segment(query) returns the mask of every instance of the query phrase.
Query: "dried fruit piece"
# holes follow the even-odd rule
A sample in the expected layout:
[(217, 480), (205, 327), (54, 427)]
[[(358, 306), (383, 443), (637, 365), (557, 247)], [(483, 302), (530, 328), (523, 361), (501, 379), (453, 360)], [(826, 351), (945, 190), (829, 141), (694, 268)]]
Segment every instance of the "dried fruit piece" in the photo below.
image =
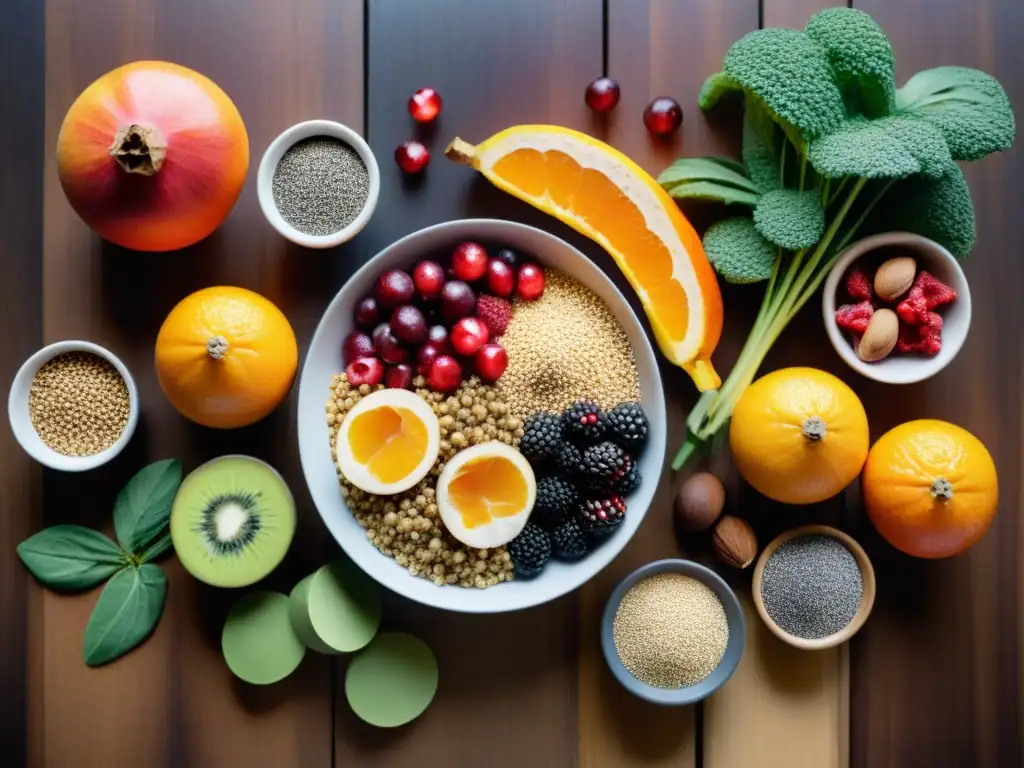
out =
[(482, 295), (477, 299), (476, 314), (486, 325), (492, 337), (497, 337), (503, 335), (507, 329), (512, 316), (512, 307), (509, 302), (499, 297), (487, 295)]
[(938, 354), (941, 349), (941, 330), (932, 327), (901, 322), (900, 324), (896, 346), (896, 350), (901, 353), (917, 353), (932, 357)]
[(840, 306), (835, 313), (835, 322), (839, 328), (852, 333), (863, 334), (866, 330), (874, 312), (874, 308), (869, 300), (865, 300), (857, 304), (849, 304)]
[(872, 291), (872, 278), (862, 266), (855, 265), (847, 275), (845, 283), (846, 291), (850, 297), (864, 301), (870, 300), (873, 296)]
[(927, 312), (936, 308), (955, 301), (957, 297), (956, 292), (925, 270), (921, 270), (911, 288), (907, 298), (897, 306), (897, 313), (901, 319), (910, 324), (923, 324)]

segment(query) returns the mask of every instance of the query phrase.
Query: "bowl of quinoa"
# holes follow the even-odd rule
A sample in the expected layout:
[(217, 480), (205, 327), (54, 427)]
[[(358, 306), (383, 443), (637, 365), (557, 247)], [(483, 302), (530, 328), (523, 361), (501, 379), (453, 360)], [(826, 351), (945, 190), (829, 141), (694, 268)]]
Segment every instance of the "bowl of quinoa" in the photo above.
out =
[[(452, 611), (486, 613), (518, 610), (546, 602), (578, 589), (616, 557), (640, 526), (657, 488), (666, 449), (665, 402), (654, 350), (632, 308), (610, 279), (581, 252), (552, 234), (521, 224), (498, 220), (464, 220), (435, 225), (409, 235), (377, 254), (346, 283), (326, 309), (310, 345), (299, 382), (298, 427), (300, 458), (313, 501), (330, 532), (353, 561), (382, 585), (417, 602)], [(441, 429), (441, 452), (429, 475), (410, 490), (393, 496), (373, 496), (351, 486), (339, 475), (332, 453), (333, 438), (347, 411), (378, 387), (350, 385), (343, 373), (342, 342), (354, 326), (353, 308), (371, 290), (379, 274), (390, 269), (409, 269), (418, 260), (447, 252), (466, 239), (512, 248), (535, 259), (544, 269), (547, 287), (539, 301), (514, 303), (511, 321), (502, 339), (510, 361), (504, 374), (492, 385), (469, 376), (453, 394), (434, 393), (419, 376), (411, 387), (437, 414)], [(644, 481), (629, 497), (624, 522), (609, 540), (580, 562), (551, 562), (540, 576), (532, 580), (517, 579), (506, 547), (479, 550), (466, 547), (449, 534), (440, 522), (433, 489), (444, 462), (461, 449), (494, 439), (517, 448), (525, 418), (535, 412), (560, 410), (583, 397), (608, 408), (624, 402), (640, 402), (650, 423), (647, 448), (637, 462)]]

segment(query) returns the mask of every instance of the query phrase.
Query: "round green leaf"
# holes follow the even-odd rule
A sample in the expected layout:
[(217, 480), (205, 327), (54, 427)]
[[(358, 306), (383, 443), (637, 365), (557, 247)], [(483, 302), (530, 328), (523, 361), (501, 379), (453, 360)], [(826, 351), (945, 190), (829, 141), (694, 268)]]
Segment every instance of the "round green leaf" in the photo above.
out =
[(760, 199), (754, 210), (754, 224), (758, 232), (767, 240), (785, 249), (793, 251), (809, 247), (818, 242), (825, 230), (825, 212), (822, 206), (819, 193), (815, 191), (801, 192), (789, 189), (781, 189), (765, 193)]
[(411, 635), (400, 633), (381, 633), (350, 662), (346, 675), (345, 686), (346, 696), (354, 712), (367, 723), (380, 727), (394, 727), (408, 723), (423, 713), (434, 697), (438, 682), (438, 667), (433, 653), (423, 641)]
[(296, 633), (306, 646), (321, 653), (353, 652), (365, 646), (376, 634), (381, 618), (381, 605), (378, 591), (374, 582), (360, 570), (347, 561), (338, 560), (321, 568), (301, 581), (292, 591), (290, 597), (290, 618)]
[(243, 596), (229, 611), (222, 633), (222, 650), (226, 663), (234, 675), (247, 682), (259, 685), (270, 684), (283, 679), (292, 673), (303, 659), (306, 648), (293, 629), (289, 615), (290, 601), (288, 596), (276, 592), (260, 591)]
[(777, 255), (777, 248), (758, 232), (751, 219), (736, 217), (722, 220), (711, 226), (704, 235), (703, 244), (709, 260), (718, 273), (728, 282), (742, 284), (759, 282), (770, 278)]

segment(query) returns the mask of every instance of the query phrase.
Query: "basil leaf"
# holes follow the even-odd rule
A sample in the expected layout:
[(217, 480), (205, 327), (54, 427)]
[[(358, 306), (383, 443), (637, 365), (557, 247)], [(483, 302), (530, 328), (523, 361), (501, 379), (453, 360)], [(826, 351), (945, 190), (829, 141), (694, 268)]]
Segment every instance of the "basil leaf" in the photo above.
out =
[(108, 583), (101, 594), (85, 630), (83, 654), (86, 665), (93, 667), (108, 663), (132, 650), (151, 634), (161, 616), (167, 592), (167, 580), (162, 570), (154, 564), (145, 564), (140, 567), (128, 567), (116, 574)]
[(670, 191), (676, 185), (703, 181), (716, 182), (755, 194), (759, 193), (759, 189), (746, 175), (711, 158), (682, 158), (677, 160), (660, 174), (657, 180), (662, 187)]
[(759, 194), (714, 181), (697, 181), (678, 184), (667, 189), (668, 193), (674, 198), (681, 199), (695, 199), (720, 202), (728, 204), (739, 204), (754, 206), (758, 202)]
[(18, 545), (17, 553), (24, 564), (37, 580), (46, 586), (59, 590), (78, 591), (89, 589), (101, 583), (126, 565), (126, 560), (114, 542), (97, 531), (77, 525), (58, 525), (43, 530)]
[(171, 532), (167, 531), (158, 539), (139, 555), (142, 564), (156, 559), (162, 555), (172, 547)]
[(172, 500), (182, 479), (182, 467), (179, 459), (169, 459), (149, 465), (138, 472), (119, 493), (114, 505), (114, 525), (118, 541), (123, 549), (130, 554), (137, 554), (154, 540), (168, 524)]

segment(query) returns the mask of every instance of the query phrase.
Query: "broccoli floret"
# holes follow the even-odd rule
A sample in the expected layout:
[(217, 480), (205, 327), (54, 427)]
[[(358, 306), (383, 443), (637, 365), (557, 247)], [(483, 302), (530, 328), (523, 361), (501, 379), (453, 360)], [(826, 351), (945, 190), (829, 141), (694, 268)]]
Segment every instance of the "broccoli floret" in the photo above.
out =
[(929, 122), (941, 131), (954, 159), (964, 161), (977, 160), (993, 152), (1007, 150), (1015, 139), (1015, 120), (1007, 94), (995, 78), (975, 69), (956, 67), (940, 67), (916, 73), (896, 94), (896, 106), (901, 110)]
[(951, 160), (950, 152), (941, 133), (931, 124), (908, 115), (897, 115), (871, 120), (859, 117), (849, 119), (837, 130), (810, 143), (808, 147), (808, 159), (820, 174), (833, 178), (849, 175), (870, 178), (901, 178), (918, 172), (936, 178), (944, 174)]
[(752, 220), (748, 218), (733, 217), (717, 222), (707, 230), (703, 238), (703, 244), (709, 260), (717, 272), (729, 283), (744, 284), (760, 282), (769, 278), (777, 256), (777, 249), (757, 231)]
[(895, 85), (894, 80), (895, 60), (891, 44), (881, 27), (865, 12), (848, 8), (830, 8), (814, 14), (805, 27), (805, 33), (824, 48), (838, 84), (843, 94), (849, 112), (875, 118), (890, 114), (895, 107)]
[(835, 82), (824, 49), (803, 33), (795, 30), (769, 28), (751, 32), (731, 46), (724, 59), (724, 74), (748, 91), (757, 95), (783, 121), (793, 126), (808, 140), (835, 129), (845, 117), (842, 96)]
[(721, 99), (733, 92), (741, 90), (740, 84), (730, 78), (723, 72), (718, 72), (705, 80), (699, 95), (698, 103), (701, 110), (707, 111), (715, 107)]
[(818, 192), (813, 190), (804, 192), (788, 189), (779, 189), (763, 194), (754, 209), (753, 221), (757, 230), (765, 239), (787, 250), (793, 251), (812, 246), (819, 241), (825, 229), (825, 212)]

